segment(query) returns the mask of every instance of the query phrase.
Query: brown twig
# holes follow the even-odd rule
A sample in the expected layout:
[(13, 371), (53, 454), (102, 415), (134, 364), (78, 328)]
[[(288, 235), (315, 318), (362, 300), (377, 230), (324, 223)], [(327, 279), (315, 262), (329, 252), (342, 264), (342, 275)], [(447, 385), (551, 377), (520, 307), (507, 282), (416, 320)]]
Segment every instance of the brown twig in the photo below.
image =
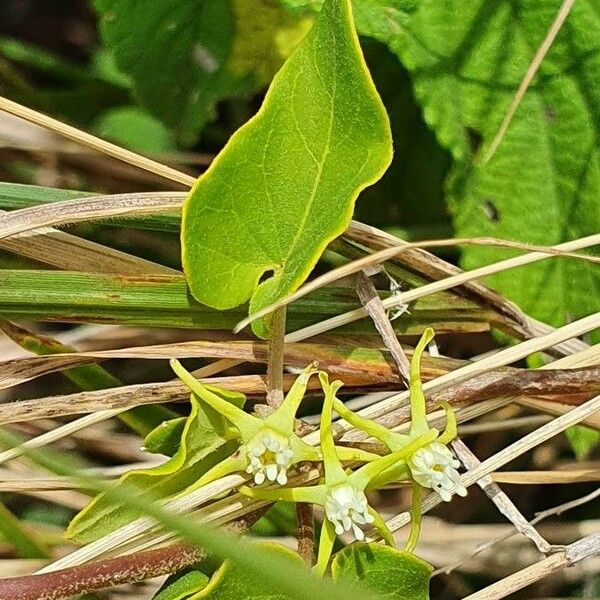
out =
[(91, 563), (50, 573), (4, 579), (0, 580), (0, 600), (57, 600), (126, 583), (137, 583), (147, 579), (175, 572), (200, 561), (204, 556), (203, 551), (181, 544), (153, 550)]
[[(181, 543), (161, 548), (144, 551), (41, 574), (4, 579), (0, 579), (0, 600), (57, 600), (116, 586), (116, 585), (137, 583), (155, 577), (171, 574), (201, 561), (205, 556), (205, 551)], [(241, 534), (266, 513), (268, 506), (259, 509), (235, 521), (228, 528)]]
[[(494, 482), (491, 476), (487, 475), (476, 482), (479, 486), (492, 501), (498, 509), (514, 526), (516, 530), (532, 541), (540, 552), (547, 555), (553, 548), (526, 519), (506, 494), (502, 490), (498, 484)], [(453, 449), (461, 461), (467, 469), (473, 469), (479, 466), (481, 463), (465, 444), (459, 438), (452, 442)]]
[(315, 546), (314, 531), (314, 514), (313, 505), (306, 503), (297, 503), (296, 508), (298, 525), (297, 529), (298, 545), (297, 549), (299, 554), (306, 563), (308, 567), (312, 567), (314, 563)]
[(586, 368), (572, 369), (510, 370), (506, 369), (490, 371), (476, 376), (466, 381), (457, 384), (430, 396), (430, 401), (433, 405), (442, 400), (454, 404), (467, 404), (473, 402), (479, 402), (492, 398), (499, 398), (515, 396), (531, 396), (550, 399), (554, 396), (561, 396), (563, 404), (577, 405), (593, 394), (600, 393), (600, 366), (595, 366)]
[(357, 294), (362, 304), (369, 314), (377, 330), (380, 334), (386, 346), (392, 355), (401, 377), (407, 386), (409, 381), (410, 364), (408, 359), (398, 340), (389, 318), (376, 289), (369, 278), (362, 270), (357, 276)]

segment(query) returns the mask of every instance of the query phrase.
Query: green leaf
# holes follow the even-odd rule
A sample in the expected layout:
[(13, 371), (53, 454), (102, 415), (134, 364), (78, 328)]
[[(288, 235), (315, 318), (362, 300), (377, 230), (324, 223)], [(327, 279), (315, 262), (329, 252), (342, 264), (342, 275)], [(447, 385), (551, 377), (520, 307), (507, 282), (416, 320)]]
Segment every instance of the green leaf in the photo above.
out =
[(228, 68), (238, 77), (250, 75), (262, 85), (269, 84), (275, 74), (309, 30), (314, 19), (308, 17), (296, 18), (274, 1), (232, 0), (236, 29)]
[[(208, 585), (198, 593), (190, 597), (189, 600), (238, 600), (242, 598), (249, 600), (288, 600), (292, 597), (284, 593), (275, 593), (272, 588), (264, 585), (244, 569), (234, 568), (230, 561), (225, 561), (211, 579)], [(299, 568), (305, 564), (296, 552), (277, 544), (260, 543), (254, 545), (262, 550), (265, 556), (273, 555)]]
[(334, 580), (339, 582), (360, 584), (363, 588), (378, 593), (380, 597), (396, 600), (429, 600), (429, 581), (431, 576), (432, 568), (429, 564), (410, 553), (378, 544), (355, 543), (336, 554), (332, 562), (332, 576)]
[(172, 135), (162, 123), (138, 108), (133, 106), (124, 106), (108, 110), (102, 114), (92, 127), (98, 135), (103, 138), (138, 152), (153, 153), (160, 153), (175, 150), (175, 143)]
[(169, 456), (173, 456), (179, 448), (184, 429), (187, 422), (187, 417), (179, 417), (162, 423), (149, 433), (144, 440), (144, 448), (147, 452)]
[[(592, 2), (576, 2), (515, 115), (504, 140), (492, 160), (484, 167), (476, 160), (489, 146), (535, 53), (560, 7), (556, 0), (517, 0), (513, 2), (421, 0), (415, 13), (400, 28), (380, 18), (367, 33), (387, 42), (411, 73), (417, 100), (421, 104), (426, 122), (434, 129), (440, 142), (452, 152), (456, 162), (453, 176), (449, 180), (450, 201), (458, 237), (491, 236), (549, 245), (596, 233), (600, 228), (600, 42), (600, 15)], [(486, 281), (538, 318), (556, 326), (600, 309), (600, 272), (595, 266), (575, 261), (554, 259), (496, 275)], [(463, 266), (469, 269), (510, 256), (506, 250), (476, 247), (464, 250)], [(357, 5), (367, 4), (366, 0), (357, 0)]]
[(184, 144), (193, 142), (210, 115), (214, 102), (229, 92), (238, 85), (226, 66), (231, 52), (234, 24), (231, 2), (222, 0), (99, 0), (94, 1), (100, 20), (100, 31), (105, 44), (112, 49), (117, 67), (132, 79), (137, 97), (145, 108), (172, 128), (176, 135)]
[(0, 534), (14, 549), (18, 557), (26, 559), (50, 558), (52, 554), (38, 538), (33, 532), (28, 530), (23, 524), (4, 504), (0, 502)]
[(205, 587), (209, 580), (208, 576), (200, 570), (192, 568), (170, 576), (167, 580), (161, 587), (158, 593), (154, 596), (152, 600), (184, 600), (188, 598)]
[[(172, 497), (193, 486), (204, 473), (232, 453), (237, 446), (237, 442), (231, 440), (227, 423), (221, 415), (191, 395), (191, 411), (183, 431), (179, 448), (172, 458), (164, 464), (150, 469), (131, 471), (122, 476), (116, 485), (136, 488), (143, 496), (153, 500), (160, 500)], [(88, 543), (136, 519), (142, 515), (138, 507), (127, 505), (116, 506), (108, 495), (102, 494), (97, 497), (75, 517), (69, 526), (67, 534), (79, 542)], [(241, 407), (246, 399), (239, 394), (208, 386), (212, 392)]]
[(584, 460), (588, 458), (591, 452), (600, 442), (600, 432), (592, 428), (581, 426), (573, 426), (565, 431), (566, 436), (576, 456), (577, 460)]
[[(297, 288), (309, 274), (328, 242), (344, 231), (351, 217), (354, 201), (362, 189), (378, 180), (391, 161), (391, 137), (387, 116), (366, 68), (353, 25), (349, 0), (328, 0), (310, 32), (276, 76), (257, 115), (236, 132), (208, 170), (198, 181), (184, 205), (182, 224), (183, 262), (191, 292), (199, 301), (219, 309), (233, 308), (251, 298), (251, 310), (259, 309)], [(254, 323), (254, 331), (265, 338), (267, 333), (264, 321)], [(261, 277), (272, 271), (274, 275), (261, 283)]]

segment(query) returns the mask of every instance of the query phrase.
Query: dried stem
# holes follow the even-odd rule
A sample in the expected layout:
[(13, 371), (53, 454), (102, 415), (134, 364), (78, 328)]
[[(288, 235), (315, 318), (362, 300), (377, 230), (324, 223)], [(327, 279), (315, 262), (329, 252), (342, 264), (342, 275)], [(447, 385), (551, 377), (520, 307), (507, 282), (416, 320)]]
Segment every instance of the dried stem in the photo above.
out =
[[(116, 585), (137, 583), (158, 576), (171, 574), (201, 561), (205, 556), (205, 551), (185, 544), (176, 544), (169, 546), (135, 553), (50, 572), (0, 580), (0, 600), (57, 600), (116, 586)], [(268, 507), (263, 507), (235, 521), (228, 528), (238, 533), (243, 533), (254, 523), (264, 515)]]
[(361, 271), (357, 277), (357, 293), (361, 302), (373, 321), (386, 346), (392, 355), (401, 377), (407, 387), (409, 381), (410, 363), (400, 344), (383, 304), (375, 287), (364, 271)]
[(592, 534), (567, 546), (564, 551), (554, 554), (519, 571), (467, 597), (463, 600), (499, 600), (542, 579), (547, 576), (565, 568), (572, 566), (580, 561), (600, 553), (600, 534)]

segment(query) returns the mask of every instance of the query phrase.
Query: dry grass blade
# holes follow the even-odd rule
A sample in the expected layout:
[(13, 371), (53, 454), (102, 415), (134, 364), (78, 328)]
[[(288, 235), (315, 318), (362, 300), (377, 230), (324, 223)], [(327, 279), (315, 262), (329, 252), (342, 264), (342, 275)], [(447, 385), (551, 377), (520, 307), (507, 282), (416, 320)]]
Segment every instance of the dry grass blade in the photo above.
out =
[(14, 116), (43, 127), (60, 135), (94, 150), (113, 157), (147, 171), (189, 187), (195, 184), (195, 178), (179, 171), (89, 134), (36, 111), (21, 105), (6, 98), (0, 96), (0, 109)]
[[(600, 327), (600, 313), (596, 313), (567, 325), (541, 337), (525, 341), (480, 360), (450, 372), (424, 384), (423, 388), (426, 393), (436, 392), (463, 381), (469, 378), (486, 372), (490, 370), (508, 365), (529, 355), (566, 340), (592, 331)], [(408, 399), (408, 392), (402, 392), (360, 412), (361, 415), (367, 418), (376, 418), (386, 413)]]
[(570, 12), (576, 0), (564, 0), (542, 43), (536, 52), (532, 61), (516, 92), (512, 102), (505, 116), (501, 125), (485, 155), (483, 162), (484, 165), (489, 162), (499, 147), (520, 104), (526, 92), (534, 78), (539, 68)]
[(98, 220), (120, 216), (131, 216), (177, 210), (181, 207), (181, 194), (174, 192), (166, 192), (158, 194), (152, 193), (118, 194), (103, 196), (96, 196), (41, 205), (17, 210), (0, 215), (0, 239), (52, 225), (82, 222), (92, 220)]
[[(37, 377), (69, 368), (108, 359), (130, 359), (167, 360), (171, 358), (217, 358), (256, 363), (268, 363), (269, 350), (267, 344), (249, 341), (232, 342), (222, 341), (198, 341), (134, 347), (112, 350), (65, 353), (16, 359), (0, 362), (0, 389), (14, 386)], [(359, 376), (368, 370), (371, 381), (390, 382), (401, 382), (387, 353), (380, 350), (353, 346), (300, 343), (287, 343), (283, 349), (283, 360), (286, 365), (303, 368), (312, 361), (318, 361), (320, 365), (336, 376)], [(423, 363), (424, 377), (429, 378), (462, 366), (466, 362), (454, 359), (426, 357)], [(216, 367), (211, 365), (207, 367), (213, 375)]]
[[(81, 392), (63, 396), (52, 396), (45, 398), (0, 404), (0, 424), (4, 424), (93, 412), (130, 408), (136, 406), (169, 402), (184, 402), (189, 400), (189, 389), (181, 383), (174, 382), (140, 384), (89, 392)], [(205, 383), (241, 393), (252, 399), (265, 397), (267, 389), (265, 376), (257, 375), (238, 376), (210, 378), (202, 379)], [(373, 388), (394, 388), (398, 385), (396, 381), (385, 386), (365, 372), (362, 376), (346, 377), (345, 393), (360, 393)], [(284, 390), (288, 391), (296, 377), (288, 374), (284, 379)], [(310, 382), (309, 391), (314, 391), (320, 389), (318, 382)]]
[(515, 573), (488, 587), (464, 598), (464, 600), (500, 600), (505, 597), (536, 582), (549, 575), (600, 553), (600, 534), (596, 533), (568, 545), (565, 549)]
[[(530, 521), (531, 525), (535, 525), (552, 516), (558, 516), (569, 510), (576, 508), (593, 500), (600, 496), (600, 487), (597, 490), (577, 499), (558, 505), (544, 511), (537, 513), (535, 517)], [(458, 561), (436, 570), (433, 574), (442, 573), (447, 574), (465, 564), (468, 560), (472, 560), (475, 556), (499, 543), (508, 539), (515, 533), (511, 532), (499, 536), (494, 539), (486, 541), (478, 546), (475, 551), (462, 558)]]
[(0, 465), (19, 457), (24, 454), (24, 450), (34, 448), (40, 448), (51, 444), (59, 440), (72, 435), (81, 430), (93, 425), (114, 417), (128, 409), (113, 409), (115, 410), (98, 411), (61, 426), (29, 440), (18, 446), (6, 450), (0, 453)]
[[(543, 260), (555, 255), (582, 258), (597, 262), (599, 257), (577, 254), (573, 255), (572, 251), (600, 244), (600, 233), (552, 247), (535, 247), (511, 242), (468, 239), (445, 240), (401, 245), (380, 251), (333, 270), (313, 280), (294, 293), (287, 296), (269, 306), (254, 313), (239, 323), (234, 331), (238, 332), (254, 321), (334, 281), (360, 271), (366, 268), (386, 261), (411, 248), (420, 248), (447, 245), (475, 244), (480, 243), (487, 245), (499, 245), (529, 251), (526, 255), (502, 261), (440, 280), (403, 293), (399, 293), (383, 301), (386, 309), (409, 303), (421, 297), (437, 292), (449, 289), (486, 276)], [(367, 314), (365, 309), (356, 309), (319, 324), (319, 331), (334, 328), (361, 318)]]
[(549, 470), (551, 471), (526, 471), (496, 472), (492, 474), (492, 479), (498, 483), (504, 483), (518, 485), (544, 485), (571, 484), (585, 482), (596, 482), (600, 481), (600, 470), (597, 468), (582, 468), (565, 471)]
[[(477, 484), (497, 507), (500, 512), (514, 525), (515, 529), (533, 542), (539, 551), (546, 554), (551, 550), (551, 546), (525, 518), (506, 494), (489, 475), (478, 480)], [(477, 458), (464, 443), (461, 439), (457, 439), (452, 442), (452, 447), (458, 457), (467, 469), (474, 469), (480, 466), (481, 462)]]
[(65, 270), (86, 272), (117, 273), (124, 275), (138, 275), (177, 274), (177, 270), (120, 251), (58, 230), (50, 229), (43, 232), (25, 233), (4, 239), (0, 239), (0, 248)]
[[(530, 317), (524, 313), (515, 305), (496, 292), (475, 280), (463, 282), (457, 292), (470, 298), (483, 307), (488, 307), (498, 314), (499, 320), (498, 326), (505, 326), (508, 333), (520, 339), (528, 339), (549, 333), (553, 328)], [(464, 273), (461, 269), (426, 251), (417, 248), (408, 250), (395, 257), (392, 261), (430, 280), (439, 280)], [(343, 236), (363, 247), (378, 251), (405, 244), (406, 242), (391, 234), (360, 222), (353, 221)], [(566, 355), (583, 350), (587, 345), (578, 340), (570, 340), (548, 350), (561, 355)]]

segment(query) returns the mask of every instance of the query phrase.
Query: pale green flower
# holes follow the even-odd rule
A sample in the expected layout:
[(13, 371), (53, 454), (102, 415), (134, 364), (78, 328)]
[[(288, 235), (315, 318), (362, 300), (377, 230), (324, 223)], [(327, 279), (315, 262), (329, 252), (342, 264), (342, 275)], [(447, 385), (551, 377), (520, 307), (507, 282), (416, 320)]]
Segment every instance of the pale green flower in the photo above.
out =
[(381, 487), (393, 481), (413, 480), (412, 526), (407, 549), (413, 550), (418, 539), (421, 521), (420, 504), (423, 487), (433, 489), (445, 501), (449, 501), (454, 494), (465, 496), (467, 492), (465, 487), (460, 483), (460, 477), (457, 469), (460, 465), (446, 445), (456, 437), (456, 420), (452, 408), (446, 403), (441, 403), (446, 412), (447, 422), (444, 432), (440, 435), (437, 429), (429, 427), (426, 417), (426, 404), (420, 376), (420, 363), (423, 351), (435, 336), (432, 329), (426, 328), (415, 350), (411, 361), (410, 382), (411, 423), (408, 435), (390, 431), (384, 427), (354, 413), (338, 400), (334, 401), (334, 408), (345, 420), (383, 442), (393, 452), (397, 452), (408, 447), (416, 439), (428, 433), (433, 435), (433, 439), (426, 445), (415, 450), (373, 479), (369, 488), (374, 489)]
[[(216, 465), (201, 477), (195, 487), (199, 487), (234, 472), (246, 472), (252, 475), (255, 483), (259, 485), (267, 481), (283, 485), (287, 483), (288, 471), (292, 466), (304, 461), (322, 461), (321, 450), (304, 442), (294, 431), (296, 413), (305, 393), (311, 376), (317, 373), (314, 364), (309, 365), (299, 376), (290, 389), (281, 406), (264, 419), (252, 415), (214, 394), (209, 388), (193, 377), (177, 360), (173, 359), (170, 364), (175, 372), (194, 394), (230, 421), (237, 431), (237, 436), (241, 441), (241, 445), (233, 455)], [(376, 459), (376, 455), (358, 449), (344, 448), (336, 448), (341, 459), (347, 461), (366, 461)]]
[(361, 526), (371, 524), (377, 528), (388, 545), (394, 545), (393, 536), (378, 513), (369, 506), (364, 492), (374, 478), (392, 465), (403, 460), (420, 447), (431, 441), (436, 435), (430, 431), (412, 441), (403, 449), (372, 461), (349, 473), (344, 469), (336, 452), (331, 427), (332, 410), (336, 392), (342, 384), (339, 380), (330, 384), (326, 373), (320, 373), (319, 376), (325, 395), (321, 419), (320, 438), (324, 469), (324, 482), (316, 486), (272, 489), (241, 487), (240, 492), (249, 496), (274, 501), (303, 502), (312, 503), (324, 507), (326, 518), (322, 526), (316, 570), (320, 574), (324, 574), (328, 564), (336, 534), (352, 531), (356, 539), (362, 540), (365, 536)]

